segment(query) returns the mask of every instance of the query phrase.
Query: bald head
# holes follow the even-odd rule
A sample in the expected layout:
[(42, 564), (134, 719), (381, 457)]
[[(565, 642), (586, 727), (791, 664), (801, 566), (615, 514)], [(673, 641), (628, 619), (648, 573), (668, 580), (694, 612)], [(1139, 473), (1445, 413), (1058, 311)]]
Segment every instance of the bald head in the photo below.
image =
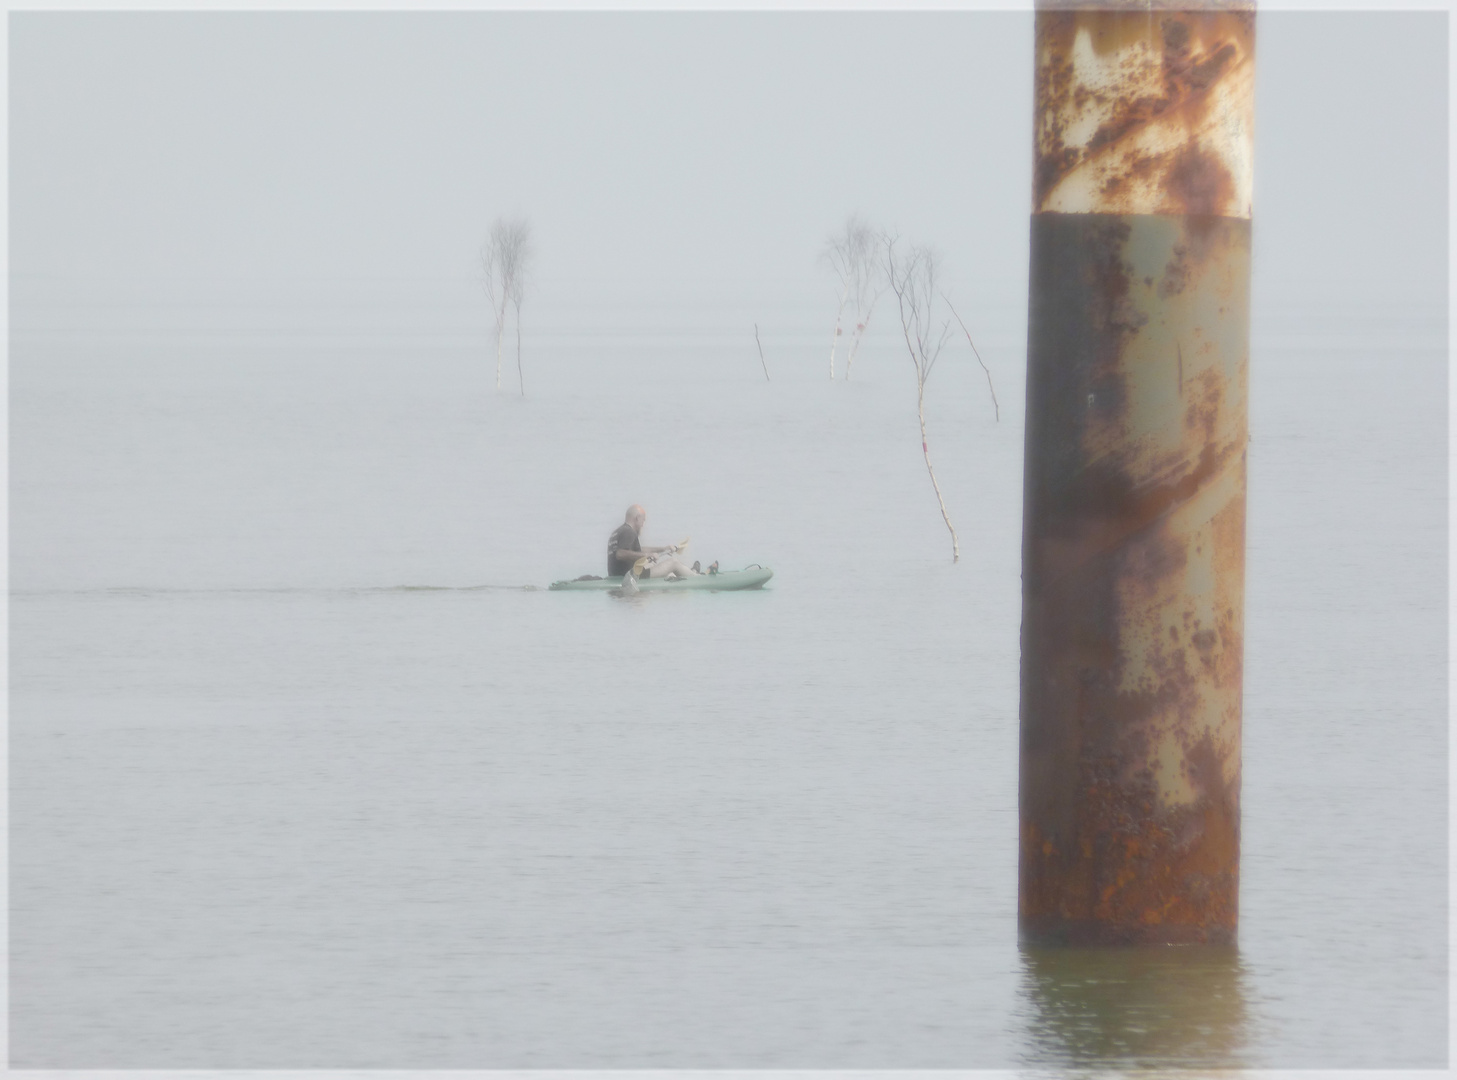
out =
[(627, 510), (625, 516), (625, 522), (633, 527), (634, 531), (640, 531), (645, 520), (646, 516), (644, 508), (639, 504), (633, 504)]

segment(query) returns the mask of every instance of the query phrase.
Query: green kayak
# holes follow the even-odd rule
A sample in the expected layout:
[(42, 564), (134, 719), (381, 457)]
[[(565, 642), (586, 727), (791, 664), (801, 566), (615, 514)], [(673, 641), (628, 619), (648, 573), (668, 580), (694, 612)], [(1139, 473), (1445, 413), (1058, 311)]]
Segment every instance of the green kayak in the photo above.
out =
[[(692, 590), (727, 591), (761, 588), (773, 575), (772, 570), (759, 566), (736, 571), (722, 571), (715, 574), (702, 574), (684, 579), (642, 578), (638, 580), (638, 587), (641, 592), (660, 591), (688, 591)], [(552, 590), (575, 590), (602, 591), (621, 588), (622, 576), (610, 577), (555, 581), (548, 587)]]

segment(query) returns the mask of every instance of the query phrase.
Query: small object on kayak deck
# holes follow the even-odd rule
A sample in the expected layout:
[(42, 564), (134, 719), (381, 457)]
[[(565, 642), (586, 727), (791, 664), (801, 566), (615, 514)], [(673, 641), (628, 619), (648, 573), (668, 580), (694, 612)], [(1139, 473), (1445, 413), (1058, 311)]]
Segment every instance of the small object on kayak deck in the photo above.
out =
[(719, 564), (716, 559), (709, 567), (707, 572), (711, 575), (717, 575), (719, 572)]
[(701, 567), (699, 561), (695, 561), (692, 566), (692, 570), (696, 573), (701, 573)]
[(741, 570), (712, 572), (684, 578), (636, 578), (629, 584), (629, 575), (622, 577), (610, 576), (596, 580), (563, 580), (554, 582), (548, 587), (552, 590), (601, 591), (620, 589), (624, 592), (643, 591), (732, 591), (761, 588), (774, 575), (771, 569), (755, 566)]

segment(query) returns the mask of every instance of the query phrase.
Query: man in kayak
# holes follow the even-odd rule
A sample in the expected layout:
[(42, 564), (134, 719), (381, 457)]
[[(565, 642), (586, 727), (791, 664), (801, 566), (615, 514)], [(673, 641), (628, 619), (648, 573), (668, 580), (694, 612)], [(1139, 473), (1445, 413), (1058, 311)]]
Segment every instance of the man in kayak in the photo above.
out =
[[(646, 518), (645, 510), (641, 505), (633, 504), (626, 512), (624, 523), (611, 534), (608, 543), (608, 576), (620, 576), (629, 573), (637, 559), (645, 555), (669, 551), (668, 546), (643, 546), (640, 541), (640, 534)], [(658, 578), (695, 576), (696, 571), (685, 565), (672, 555), (667, 555), (644, 567), (643, 576)]]

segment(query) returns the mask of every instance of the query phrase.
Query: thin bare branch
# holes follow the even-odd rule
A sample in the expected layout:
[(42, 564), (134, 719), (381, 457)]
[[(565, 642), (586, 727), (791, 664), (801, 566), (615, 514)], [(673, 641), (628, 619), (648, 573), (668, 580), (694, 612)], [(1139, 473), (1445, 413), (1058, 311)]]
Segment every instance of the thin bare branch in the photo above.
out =
[(999, 422), (999, 405), (992, 382), (991, 374), (988, 367), (982, 359), (965, 324), (955, 310), (948, 297), (943, 292), (942, 296), (946, 303), (948, 308), (961, 326), (965, 334), (974, 354), (985, 373), (993, 403), (996, 422)]

